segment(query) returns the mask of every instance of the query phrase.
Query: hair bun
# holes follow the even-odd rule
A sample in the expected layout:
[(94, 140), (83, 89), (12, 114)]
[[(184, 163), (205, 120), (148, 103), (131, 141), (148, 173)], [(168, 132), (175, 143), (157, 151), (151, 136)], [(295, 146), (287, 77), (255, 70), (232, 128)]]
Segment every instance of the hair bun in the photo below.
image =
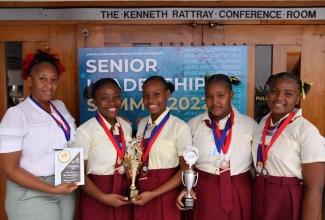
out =
[(175, 90), (175, 87), (173, 83), (169, 82), (167, 82), (167, 87), (170, 91), (171, 95)]

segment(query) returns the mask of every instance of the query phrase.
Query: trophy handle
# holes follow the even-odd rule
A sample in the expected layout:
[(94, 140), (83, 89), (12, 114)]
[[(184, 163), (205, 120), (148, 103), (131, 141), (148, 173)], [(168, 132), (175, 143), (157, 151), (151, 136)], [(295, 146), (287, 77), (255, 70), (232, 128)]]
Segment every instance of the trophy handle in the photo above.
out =
[(184, 171), (182, 171), (182, 182), (185, 187), (186, 185), (184, 181), (184, 178), (183, 178), (185, 175)]
[(198, 181), (198, 177), (199, 173), (197, 171), (196, 174), (196, 180), (193, 186), (194, 187), (195, 187)]

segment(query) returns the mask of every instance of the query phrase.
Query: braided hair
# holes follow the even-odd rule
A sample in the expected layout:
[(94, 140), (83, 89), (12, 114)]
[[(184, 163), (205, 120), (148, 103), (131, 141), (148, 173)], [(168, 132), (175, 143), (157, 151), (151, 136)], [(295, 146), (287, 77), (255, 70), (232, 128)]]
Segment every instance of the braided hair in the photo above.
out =
[(234, 85), (236, 86), (241, 84), (240, 78), (232, 76), (228, 77), (227, 75), (223, 74), (216, 74), (212, 75), (206, 74), (205, 79), (205, 86), (206, 88), (208, 84), (213, 83), (221, 82), (225, 83), (230, 90), (232, 90), (232, 85)]
[(306, 94), (309, 92), (312, 83), (302, 82), (300, 78), (296, 75), (288, 72), (280, 72), (280, 73), (273, 75), (270, 76), (267, 81), (265, 85), (266, 88), (267, 86), (271, 87), (275, 80), (278, 79), (288, 78), (294, 80), (298, 87), (298, 88), (300, 95)]

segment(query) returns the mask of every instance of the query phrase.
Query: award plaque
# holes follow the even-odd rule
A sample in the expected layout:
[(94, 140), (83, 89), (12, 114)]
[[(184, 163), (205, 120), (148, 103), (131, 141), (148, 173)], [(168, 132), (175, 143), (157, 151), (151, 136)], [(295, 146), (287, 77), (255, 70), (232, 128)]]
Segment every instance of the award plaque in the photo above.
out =
[(64, 183), (77, 182), (79, 186), (84, 184), (84, 165), (83, 152), (83, 148), (64, 148), (55, 151), (55, 185), (59, 185), (59, 184)]
[(130, 168), (132, 172), (131, 182), (131, 186), (127, 189), (126, 195), (131, 201), (134, 196), (135, 196), (139, 194), (139, 190), (138, 189), (135, 185), (136, 176), (142, 163), (141, 161), (142, 157), (141, 141), (142, 137), (140, 136), (131, 141), (128, 145), (128, 149), (126, 154), (124, 157), (123, 165)]
[(188, 146), (187, 145), (186, 150), (183, 155), (184, 159), (189, 166), (188, 170), (182, 172), (182, 181), (187, 190), (187, 194), (182, 198), (182, 203), (184, 204), (184, 208), (189, 209), (194, 209), (195, 205), (194, 200), (190, 193), (192, 188), (195, 186), (198, 180), (198, 173), (193, 170), (191, 168), (195, 163), (199, 157), (199, 152), (197, 148), (193, 146)]

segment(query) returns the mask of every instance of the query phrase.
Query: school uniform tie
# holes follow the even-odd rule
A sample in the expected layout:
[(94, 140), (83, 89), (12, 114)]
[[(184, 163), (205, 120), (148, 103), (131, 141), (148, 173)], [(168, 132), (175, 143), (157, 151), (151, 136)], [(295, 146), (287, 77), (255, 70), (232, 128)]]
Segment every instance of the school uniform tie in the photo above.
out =
[(255, 204), (257, 216), (260, 218), (264, 211), (264, 202), (263, 198), (264, 196), (264, 192), (265, 178), (264, 178), (261, 176), (257, 176), (255, 177), (256, 185), (256, 189), (259, 189), (255, 191), (256, 195), (256, 199)]
[[(219, 168), (219, 184), (220, 190), (219, 188), (220, 194), (220, 200), (221, 208), (225, 211), (223, 212), (229, 213), (232, 209), (232, 187), (231, 182), (230, 169), (229, 169), (225, 171)], [(212, 126), (210, 120), (205, 120), (205, 122), (206, 126), (212, 129)]]
[(219, 175), (220, 179), (220, 190), (221, 208), (225, 211), (223, 212), (229, 213), (232, 209), (232, 186), (231, 182), (230, 169), (224, 171), (220, 169), (221, 170)]

